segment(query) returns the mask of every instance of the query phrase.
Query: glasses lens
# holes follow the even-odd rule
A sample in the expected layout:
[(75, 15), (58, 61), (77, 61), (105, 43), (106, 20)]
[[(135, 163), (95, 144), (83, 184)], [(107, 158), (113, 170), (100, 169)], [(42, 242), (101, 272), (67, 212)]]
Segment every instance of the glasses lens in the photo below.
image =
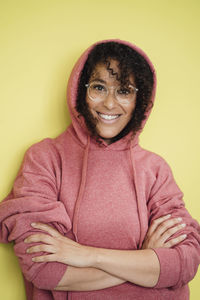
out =
[(100, 101), (104, 100), (105, 96), (106, 98), (107, 93), (107, 89), (103, 84), (95, 82), (92, 82), (89, 86), (89, 91), (88, 89), (89, 95), (89, 96), (92, 100), (96, 101)]
[(135, 98), (136, 89), (132, 86), (130, 85), (127, 87), (119, 87), (116, 91), (116, 97), (118, 101), (124, 103), (128, 103), (134, 100)]

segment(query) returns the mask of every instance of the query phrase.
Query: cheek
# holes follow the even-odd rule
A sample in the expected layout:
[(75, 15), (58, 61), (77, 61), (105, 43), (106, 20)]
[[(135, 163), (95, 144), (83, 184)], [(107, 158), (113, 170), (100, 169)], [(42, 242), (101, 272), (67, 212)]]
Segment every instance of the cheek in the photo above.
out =
[(132, 116), (135, 109), (136, 104), (134, 103), (129, 107), (128, 107), (126, 111), (127, 115), (127, 119), (129, 119), (130, 120)]
[(90, 112), (90, 113), (94, 114), (95, 103), (90, 101), (87, 96), (86, 99), (86, 103), (88, 107), (88, 109)]

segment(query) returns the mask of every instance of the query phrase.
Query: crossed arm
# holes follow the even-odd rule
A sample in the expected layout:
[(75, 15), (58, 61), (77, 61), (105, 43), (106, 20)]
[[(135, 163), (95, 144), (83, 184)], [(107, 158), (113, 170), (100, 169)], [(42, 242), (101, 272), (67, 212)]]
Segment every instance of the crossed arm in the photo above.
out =
[[(38, 223), (31, 226), (41, 230), (46, 233), (40, 233), (32, 235), (25, 239), (25, 243), (41, 243), (38, 245), (27, 248), (27, 252), (31, 254), (36, 253), (36, 256), (32, 259), (35, 263), (56, 261), (69, 265), (65, 273), (55, 289), (69, 291), (82, 291), (97, 290), (118, 285), (128, 281), (141, 286), (152, 287), (157, 283), (160, 271), (160, 266), (156, 253), (150, 248), (155, 248), (164, 247), (169, 248), (184, 240), (187, 236), (181, 235), (168, 241), (171, 236), (186, 225), (181, 223), (181, 218), (172, 218), (168, 215), (155, 220), (149, 228), (141, 250), (115, 250), (91, 247), (85, 246), (73, 241), (68, 238), (63, 236), (56, 230), (45, 224)], [(48, 253), (46, 255), (38, 256), (40, 251)]]

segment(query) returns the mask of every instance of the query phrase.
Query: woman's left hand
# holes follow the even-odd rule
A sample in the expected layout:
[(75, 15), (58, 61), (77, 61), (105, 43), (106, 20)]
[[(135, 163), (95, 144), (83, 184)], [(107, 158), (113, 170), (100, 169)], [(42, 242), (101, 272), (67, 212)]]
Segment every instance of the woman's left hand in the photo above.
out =
[(35, 223), (30, 225), (34, 228), (39, 229), (46, 232), (47, 234), (43, 233), (39, 233), (31, 235), (24, 240), (25, 243), (41, 243), (41, 244), (33, 246), (27, 249), (27, 253), (47, 252), (47, 254), (40, 256), (36, 256), (31, 259), (35, 262), (46, 262), (55, 261), (70, 265), (76, 267), (92, 267), (92, 260), (94, 252), (94, 248), (81, 245), (78, 243), (60, 234), (58, 231), (46, 224), (40, 223)]

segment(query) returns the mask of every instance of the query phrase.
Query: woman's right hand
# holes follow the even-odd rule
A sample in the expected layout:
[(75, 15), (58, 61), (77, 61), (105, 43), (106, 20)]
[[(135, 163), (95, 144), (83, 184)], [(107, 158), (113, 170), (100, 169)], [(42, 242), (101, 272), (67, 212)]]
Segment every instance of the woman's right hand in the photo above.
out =
[(185, 239), (187, 235), (183, 234), (177, 237), (167, 240), (170, 238), (177, 232), (182, 229), (187, 225), (181, 222), (183, 218), (171, 218), (171, 215), (167, 215), (154, 220), (153, 221), (149, 228), (143, 243), (142, 248), (142, 249), (157, 248), (171, 248)]

